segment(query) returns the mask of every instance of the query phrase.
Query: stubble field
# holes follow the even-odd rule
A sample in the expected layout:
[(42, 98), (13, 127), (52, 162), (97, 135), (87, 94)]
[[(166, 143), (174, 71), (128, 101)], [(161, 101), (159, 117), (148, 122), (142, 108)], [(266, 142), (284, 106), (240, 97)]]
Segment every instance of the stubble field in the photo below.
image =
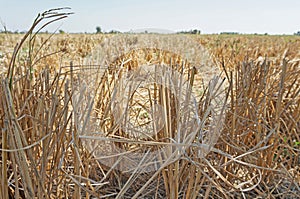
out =
[[(300, 38), (296, 36), (240, 35), (138, 35), (74, 34), (39, 34), (27, 39), (15, 55), (14, 47), (25, 35), (2, 33), (0, 37), (0, 115), (1, 137), (0, 141), (1, 183), (0, 192), (1, 198), (193, 198), (300, 198)], [(142, 83), (149, 80), (143, 76), (142, 80), (133, 79), (143, 73), (138, 69), (150, 65), (154, 67), (145, 71), (156, 77), (143, 87), (123, 88), (127, 80)], [(206, 73), (206, 66), (208, 71), (214, 67), (212, 74)], [(171, 75), (169, 83), (163, 82)], [(150, 131), (156, 135), (147, 135)], [(129, 153), (141, 159), (135, 159)]]

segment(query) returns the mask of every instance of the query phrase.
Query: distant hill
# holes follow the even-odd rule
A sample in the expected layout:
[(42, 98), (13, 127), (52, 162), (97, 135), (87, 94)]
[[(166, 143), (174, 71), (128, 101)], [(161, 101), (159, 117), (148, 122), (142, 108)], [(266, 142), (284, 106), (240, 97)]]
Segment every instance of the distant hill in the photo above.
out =
[(144, 29), (140, 29), (130, 30), (129, 33), (151, 33), (166, 34), (173, 34), (177, 32), (174, 31), (165, 29), (153, 28), (142, 28)]

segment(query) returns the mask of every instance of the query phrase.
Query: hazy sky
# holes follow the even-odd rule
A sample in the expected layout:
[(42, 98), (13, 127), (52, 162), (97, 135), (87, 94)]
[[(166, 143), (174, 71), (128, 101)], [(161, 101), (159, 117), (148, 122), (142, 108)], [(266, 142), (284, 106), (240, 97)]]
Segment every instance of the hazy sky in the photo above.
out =
[[(59, 22), (55, 25), (68, 32), (96, 32), (96, 26), (100, 26), (105, 31), (113, 30), (128, 31), (132, 29), (149, 28), (153, 28), (166, 29), (175, 31), (182, 30), (199, 29), (204, 33), (217, 33), (225, 31), (231, 31), (245, 33), (260, 33), (281, 34), (292, 34), (300, 30), (300, 0), (104, 0), (4, 0), (0, 0), (0, 15), (1, 23), (6, 25), (8, 30), (19, 31), (27, 30), (38, 13), (53, 8), (66, 6), (71, 7), (75, 14), (62, 22)], [(0, 23), (0, 29), (4, 29)]]

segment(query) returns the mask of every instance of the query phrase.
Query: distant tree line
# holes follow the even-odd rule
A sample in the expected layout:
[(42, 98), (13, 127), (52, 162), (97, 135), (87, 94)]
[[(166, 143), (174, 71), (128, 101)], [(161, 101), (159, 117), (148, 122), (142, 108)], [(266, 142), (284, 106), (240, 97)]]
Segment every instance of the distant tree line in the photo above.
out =
[(103, 32), (100, 26), (97, 26), (96, 29), (96, 34), (102, 34), (100, 33), (109, 34), (117, 34), (122, 32), (116, 30), (112, 30), (108, 32)]
[(224, 35), (238, 35), (240, 33), (236, 32), (222, 32), (219, 34)]
[[(96, 34), (116, 34), (123, 33), (117, 30), (111, 30), (107, 32), (102, 31), (101, 27), (99, 26), (97, 26), (96, 29)], [(201, 30), (195, 29), (187, 31), (180, 31), (176, 33), (178, 34), (192, 34), (197, 35), (201, 34)], [(4, 30), (0, 30), (0, 33), (15, 34), (23, 34), (27, 32), (25, 31), (17, 31), (19, 30), (13, 31), (7, 30), (7, 29), (4, 25)], [(220, 32), (221, 35), (238, 35), (241, 33), (237, 32)], [(60, 34), (64, 34), (65, 32), (64, 30), (60, 30), (58, 31)], [(298, 31), (293, 34), (299, 36), (300, 36), (300, 31)], [(46, 32), (40, 32), (43, 33), (48, 33), (48, 31), (44, 31)], [(259, 35), (256, 33), (254, 33), (254, 35)], [(266, 35), (268, 35), (268, 33), (263, 34)], [(145, 33), (148, 33), (146, 30)]]
[(180, 31), (176, 33), (178, 34), (195, 34), (196, 35), (201, 34), (201, 30), (195, 29), (187, 31)]
[(25, 31), (21, 31), (15, 30), (17, 31), (4, 30), (0, 30), (0, 33), (15, 34), (23, 34), (27, 32)]

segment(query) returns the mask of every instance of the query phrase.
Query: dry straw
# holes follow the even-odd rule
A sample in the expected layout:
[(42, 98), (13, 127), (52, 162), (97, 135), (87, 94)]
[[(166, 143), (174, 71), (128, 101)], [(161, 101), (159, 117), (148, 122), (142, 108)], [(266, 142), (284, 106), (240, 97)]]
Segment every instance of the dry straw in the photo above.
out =
[[(135, 40), (145, 40), (146, 36), (120, 36), (121, 41), (126, 41), (126, 45), (120, 45), (120, 48), (105, 49), (109, 52), (97, 52), (99, 56), (103, 53), (109, 55), (106, 61), (92, 65), (100, 57), (93, 57), (93, 61), (84, 65), (71, 63), (54, 71), (49, 62), (49, 58), (57, 55), (43, 50), (50, 38), (38, 45), (39, 31), (48, 24), (68, 16), (64, 9), (54, 9), (39, 15), (30, 30), (16, 47), (6, 73), (1, 75), (0, 96), (0, 123), (1, 127), (0, 160), (1, 198), (253, 198), (300, 198), (299, 145), (300, 119), (299, 52), (297, 40), (289, 43), (283, 39), (272, 37), (207, 37), (203, 36), (193, 38), (208, 47), (227, 82), (226, 89), (220, 85), (226, 85), (216, 77), (210, 81), (203, 79), (204, 84), (200, 84), (202, 70), (195, 65), (197, 70), (193, 67), (193, 61), (202, 56), (189, 57), (185, 53), (175, 49), (170, 45), (167, 50), (159, 46), (135, 48)], [(178, 86), (179, 96), (170, 89), (166, 89), (163, 85), (149, 84), (148, 90), (135, 87), (123, 93), (140, 96), (125, 102), (125, 110), (135, 106), (140, 109), (131, 109), (131, 112), (117, 111), (123, 104), (112, 110), (112, 105), (122, 98), (122, 92), (114, 93), (116, 86), (120, 86), (119, 77), (137, 78), (134, 72), (146, 64), (158, 67), (168, 66), (178, 72), (177, 81), (167, 79), (169, 85)], [(98, 138), (103, 143), (110, 141), (123, 152), (142, 151), (143, 155), (139, 162), (133, 162), (134, 168), (123, 170), (130, 165), (122, 165), (120, 154), (110, 157), (111, 164), (105, 164), (97, 154), (97, 150), (108, 150), (104, 144), (91, 149), (85, 143), (87, 138), (96, 144)], [(146, 124), (162, 125), (155, 136), (138, 136), (128, 133), (128, 119), (136, 127), (142, 127)], [(216, 144), (205, 156), (199, 152), (212, 130), (222, 131)], [(210, 125), (214, 114), (216, 100), (221, 94), (226, 101), (218, 105), (221, 114), (214, 126)], [(144, 111), (149, 109), (155, 100), (160, 105), (161, 121), (156, 121), (155, 111), (147, 115)], [(29, 45), (26, 63), (17, 58), (23, 45)], [(61, 40), (63, 48), (54, 50), (71, 54), (66, 44), (71, 41)], [(196, 129), (182, 127), (186, 121), (199, 122)], [(145, 173), (145, 163), (155, 163), (156, 169)], [(167, 148), (154, 159), (150, 152), (157, 151), (163, 147)], [(192, 114), (180, 110), (181, 106), (194, 107)], [(169, 41), (167, 36), (157, 36), (162, 42)], [(95, 136), (89, 132), (102, 132), (106, 136)], [(192, 104), (192, 92), (198, 94)], [(288, 51), (284, 45), (277, 45), (281, 42), (289, 45)], [(169, 73), (167, 67), (160, 72)], [(258, 47), (253, 46), (253, 41), (257, 41)], [(266, 48), (267, 44), (274, 48)], [(157, 79), (164, 77), (157, 75)], [(90, 49), (90, 44), (85, 45)], [(36, 69), (42, 65), (42, 69)]]

